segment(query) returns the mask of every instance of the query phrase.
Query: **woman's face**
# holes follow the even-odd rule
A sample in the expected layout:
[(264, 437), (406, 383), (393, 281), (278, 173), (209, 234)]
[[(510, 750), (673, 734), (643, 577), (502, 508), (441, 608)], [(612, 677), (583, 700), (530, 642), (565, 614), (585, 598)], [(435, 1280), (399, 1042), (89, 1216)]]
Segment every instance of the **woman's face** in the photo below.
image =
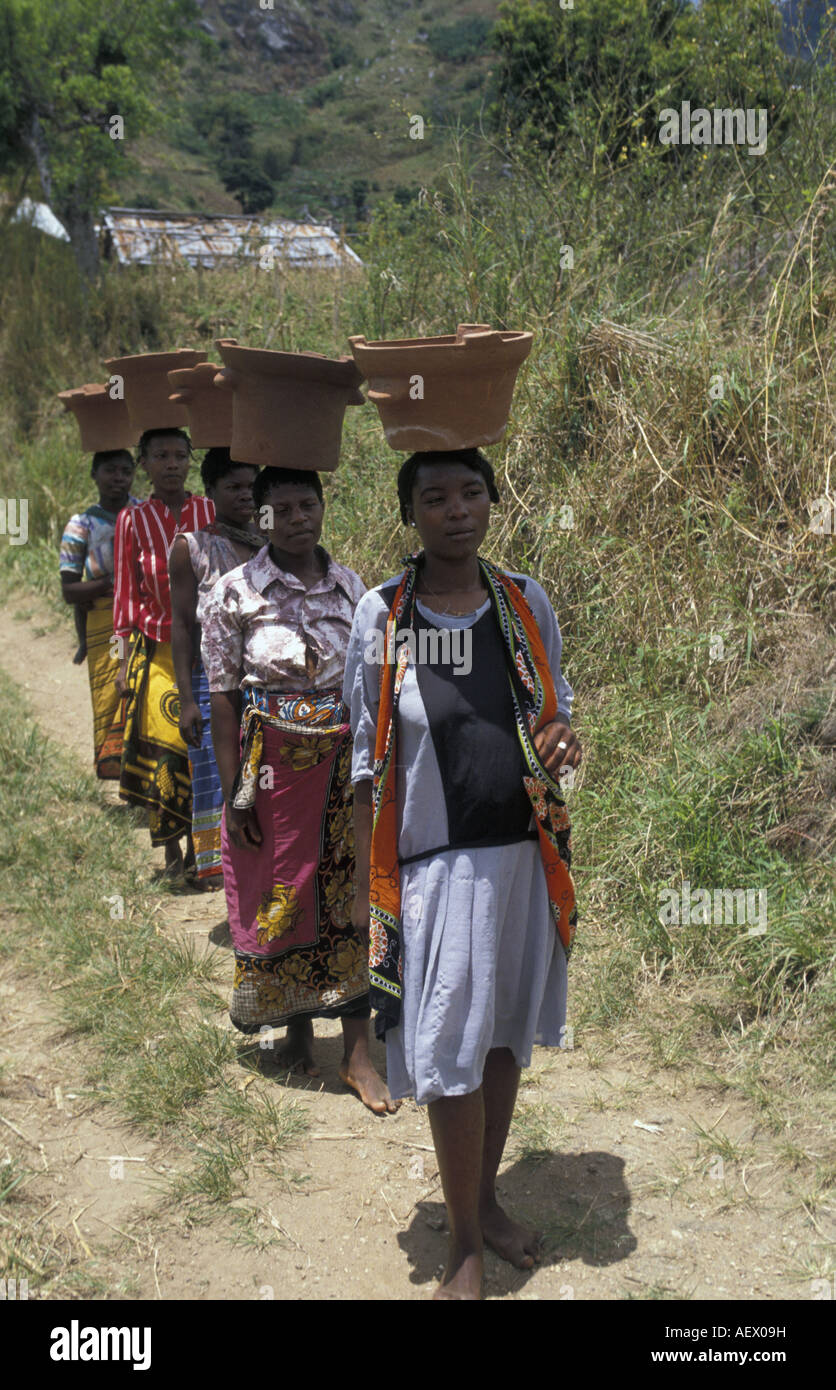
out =
[(311, 550), (318, 543), (321, 533), (325, 508), (313, 488), (304, 484), (283, 483), (270, 489), (263, 499), (263, 506), (270, 509), (265, 516), (270, 534), (271, 543), (276, 549), (294, 556), (300, 556)]
[(127, 504), (134, 473), (134, 461), (129, 453), (124, 453), (103, 462), (96, 468), (94, 479), (99, 492), (101, 503), (109, 510), (114, 511), (119, 510)]
[(183, 487), (189, 468), (189, 449), (186, 441), (176, 434), (156, 436), (149, 441), (143, 454), (141, 460), (155, 491), (172, 492)]
[(490, 501), (486, 483), (479, 473), (463, 464), (452, 463), (422, 464), (418, 469), (413, 487), (411, 513), (426, 552), (445, 560), (458, 560), (477, 553), (487, 532), (490, 513)]
[(246, 526), (252, 517), (254, 506), (252, 490), (257, 470), (253, 467), (242, 465), (226, 473), (206, 492), (215, 505), (217, 519), (239, 526)]

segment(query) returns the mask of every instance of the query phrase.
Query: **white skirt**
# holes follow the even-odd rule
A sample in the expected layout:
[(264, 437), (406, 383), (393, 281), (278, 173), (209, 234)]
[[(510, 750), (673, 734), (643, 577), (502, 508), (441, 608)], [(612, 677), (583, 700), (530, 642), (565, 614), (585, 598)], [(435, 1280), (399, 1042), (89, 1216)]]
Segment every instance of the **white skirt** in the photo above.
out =
[(443, 1096), (468, 1094), (480, 1087), (487, 1053), (494, 1048), (510, 1048), (519, 1067), (529, 1066), (533, 1045), (560, 1046), (564, 1038), (567, 984), (566, 958), (550, 909), (538, 843), (531, 840), (498, 847), (451, 851), (401, 868), (403, 991), (401, 1022), (387, 1031), (387, 1078), (392, 1097), (414, 1096), (420, 1104)]

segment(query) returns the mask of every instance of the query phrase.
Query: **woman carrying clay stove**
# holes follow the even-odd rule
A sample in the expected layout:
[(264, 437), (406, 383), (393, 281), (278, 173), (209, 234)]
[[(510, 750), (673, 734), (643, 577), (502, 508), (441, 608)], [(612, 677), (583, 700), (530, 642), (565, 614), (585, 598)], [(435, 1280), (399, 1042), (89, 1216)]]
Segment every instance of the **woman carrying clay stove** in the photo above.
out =
[(71, 517), (65, 528), (60, 545), (60, 574), (63, 599), (75, 606), (76, 630), (80, 644), (73, 663), (80, 664), (87, 658), (94, 726), (94, 763), (99, 779), (119, 780), (124, 734), (123, 697), (117, 686), (112, 647), (113, 618), (114, 536), (118, 513), (123, 507), (139, 505), (140, 500), (129, 493), (136, 465), (128, 449), (98, 451), (92, 457), (91, 476), (99, 492), (99, 502)]
[(225, 804), (221, 860), (236, 961), (230, 1017), (244, 1033), (287, 1024), (283, 1060), (315, 1076), (312, 1018), (340, 1018), (345, 1042), (340, 1077), (377, 1114), (397, 1109), (368, 1055), (368, 979), (366, 953), (351, 922), (354, 866), (350, 775), (352, 738), (341, 695), (344, 661), (354, 610), (365, 586), (355, 573), (336, 563), (319, 544), (324, 512), (322, 485), (316, 471), (265, 468), (255, 481), (254, 500), (259, 513), (268, 508), (270, 542), (252, 560), (218, 580), (204, 615), (202, 649), (211, 693), (212, 731)]
[[(214, 504), (208, 499), (185, 491), (190, 458), (189, 436), (179, 428), (146, 429), (139, 442), (138, 456), (153, 486), (150, 499), (119, 514), (115, 535), (114, 632), (124, 643), (117, 682), (127, 695), (125, 739), (119, 793), (122, 799), (147, 809), (152, 846), (164, 845), (167, 874), (193, 870), (194, 856), (191, 841), (191, 782), (186, 746), (179, 729), (179, 701), (171, 653), (171, 610), (168, 571), (168, 551), (177, 533), (202, 529), (214, 520)], [(184, 834), (188, 838), (185, 860), (179, 843)]]
[(572, 691), (560, 672), (561, 637), (556, 617), (541, 585), (523, 575), (506, 573), (478, 555), (498, 493), (488, 460), (474, 450), (413, 454), (397, 477), (402, 520), (417, 527), (423, 547), (400, 575), (368, 592), (357, 606), (346, 665), (344, 697), (351, 709), (357, 872), (356, 926), (370, 937), (370, 983), (378, 1035), (385, 1034), (391, 1094), (427, 1103), (451, 1231), (447, 1266), (436, 1299), (479, 1299), (484, 1243), (519, 1268), (531, 1268), (539, 1251), (536, 1234), (513, 1221), (497, 1203), (495, 1181), (514, 1108), (521, 1067), (529, 1065), (533, 1044), (561, 1045), (566, 1008), (566, 960), (575, 925), (568, 820), (558, 781), (560, 768), (578, 766), (582, 750), (570, 726)]
[(205, 668), (201, 656), (201, 629), (206, 602), (219, 577), (250, 559), (263, 544), (264, 536), (253, 526), (253, 484), (258, 468), (231, 460), (229, 448), (215, 447), (207, 451), (201, 466), (201, 476), (206, 494), (215, 505), (215, 520), (202, 530), (175, 535), (168, 558), (172, 611), (171, 639), (173, 664), (180, 698), (179, 730), (188, 748), (192, 790), (192, 842), (195, 854), (196, 886), (210, 890), (222, 888), (221, 839), (223, 795), (211, 737), (210, 697)]

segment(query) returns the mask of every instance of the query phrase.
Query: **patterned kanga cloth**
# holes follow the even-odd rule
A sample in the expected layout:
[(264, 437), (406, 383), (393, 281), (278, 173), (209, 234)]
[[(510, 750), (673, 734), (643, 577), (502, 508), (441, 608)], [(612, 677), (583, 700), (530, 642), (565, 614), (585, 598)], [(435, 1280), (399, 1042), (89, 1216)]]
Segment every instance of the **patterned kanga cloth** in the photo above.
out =
[(122, 799), (148, 810), (152, 846), (161, 845), (190, 831), (192, 816), (191, 780), (186, 746), (179, 732), (180, 702), (175, 680), (170, 643), (156, 642), (141, 633), (134, 633), (127, 671), (128, 692), (119, 794)]
[(95, 599), (86, 616), (87, 662), (93, 712), (94, 740), (94, 759), (97, 776), (101, 779), (119, 780), (123, 749), (125, 700), (117, 691), (116, 680), (119, 665), (117, 649), (113, 641), (112, 599), (106, 597)]
[(240, 850), (229, 841), (225, 819), (222, 834), (222, 866), (236, 963), (230, 1017), (239, 1030), (249, 1033), (305, 1015), (334, 1017), (366, 1010), (368, 991), (367, 955), (351, 923), (354, 869), (353, 814), (350, 724), (338, 690), (312, 691), (290, 695), (249, 688), (244, 691), (241, 768), (232, 795), (238, 807), (254, 806), (263, 839), (259, 849)]
[(198, 657), (197, 665), (192, 669), (192, 693), (202, 716), (201, 744), (199, 748), (188, 747), (192, 787), (192, 838), (194, 847), (197, 878), (209, 886), (222, 883), (221, 844), (221, 829), (224, 798), (212, 740), (210, 694), (203, 664)]

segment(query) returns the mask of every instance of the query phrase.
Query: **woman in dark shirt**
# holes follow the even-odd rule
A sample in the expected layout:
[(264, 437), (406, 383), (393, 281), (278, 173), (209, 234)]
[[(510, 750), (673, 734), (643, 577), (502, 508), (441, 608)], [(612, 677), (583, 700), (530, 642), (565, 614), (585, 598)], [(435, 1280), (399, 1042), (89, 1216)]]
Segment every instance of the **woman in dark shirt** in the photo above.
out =
[(496, 490), (490, 464), (475, 451), (412, 456), (398, 476), (402, 518), (417, 527), (424, 551), (408, 560), (404, 574), (366, 594), (357, 607), (346, 666), (344, 697), (351, 710), (357, 865), (356, 926), (370, 937), (370, 978), (379, 1034), (386, 1037), (388, 1080), (393, 1097), (410, 1095), (427, 1104), (451, 1227), (449, 1262), (437, 1298), (480, 1298), (483, 1242), (520, 1268), (531, 1267), (537, 1254), (537, 1236), (512, 1220), (497, 1203), (494, 1183), (514, 1108), (521, 1067), (529, 1064), (532, 1044), (561, 1045), (564, 1033), (567, 957), (575, 929), (574, 893), (569, 872), (569, 824), (558, 781), (561, 769), (577, 767), (582, 752), (570, 725), (572, 691), (560, 672), (561, 637), (556, 619), (542, 587), (527, 576), (505, 574), (479, 556)]

